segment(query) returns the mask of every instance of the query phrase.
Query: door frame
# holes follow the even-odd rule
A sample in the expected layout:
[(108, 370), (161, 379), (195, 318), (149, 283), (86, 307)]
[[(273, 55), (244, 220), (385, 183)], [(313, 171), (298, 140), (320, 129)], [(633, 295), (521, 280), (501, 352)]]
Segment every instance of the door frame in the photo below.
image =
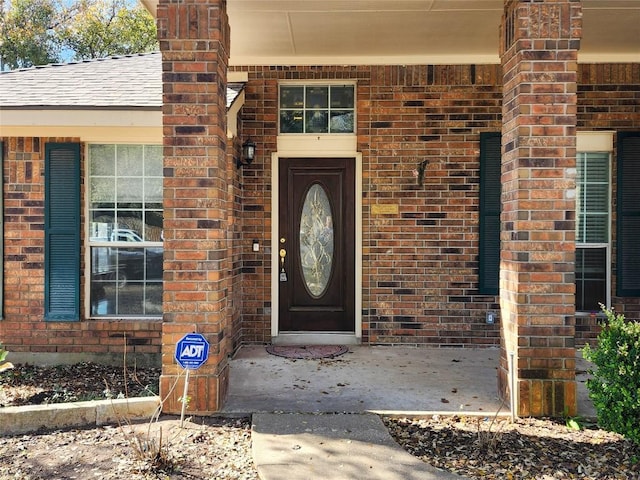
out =
[[(304, 141), (278, 137), (278, 151), (271, 153), (271, 176), (272, 180), (271, 203), (271, 340), (272, 344), (288, 344), (292, 345), (309, 344), (360, 344), (362, 339), (362, 154), (356, 151), (355, 137), (348, 136), (340, 141), (332, 141), (330, 137), (314, 136)], [(303, 158), (352, 158), (355, 163), (355, 257), (355, 333), (335, 332), (307, 332), (279, 333), (279, 260), (278, 256), (279, 222), (279, 159), (288, 157)]]

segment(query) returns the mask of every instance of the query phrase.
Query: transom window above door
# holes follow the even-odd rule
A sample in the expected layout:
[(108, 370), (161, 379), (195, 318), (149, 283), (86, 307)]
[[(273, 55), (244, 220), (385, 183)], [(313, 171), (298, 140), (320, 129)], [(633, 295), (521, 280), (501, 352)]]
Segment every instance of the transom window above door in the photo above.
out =
[(321, 85), (317, 84), (309, 85), (285, 85), (280, 85), (279, 96), (279, 133), (284, 134), (354, 134), (355, 107), (355, 90), (354, 85)]

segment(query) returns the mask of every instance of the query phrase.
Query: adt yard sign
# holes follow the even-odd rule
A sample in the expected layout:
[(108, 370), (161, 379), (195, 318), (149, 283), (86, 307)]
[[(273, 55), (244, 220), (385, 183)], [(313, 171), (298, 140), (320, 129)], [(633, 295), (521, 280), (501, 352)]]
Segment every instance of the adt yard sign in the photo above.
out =
[(202, 334), (196, 333), (190, 333), (181, 338), (176, 345), (175, 357), (178, 364), (185, 369), (196, 369), (202, 366), (207, 361), (209, 352), (209, 344)]

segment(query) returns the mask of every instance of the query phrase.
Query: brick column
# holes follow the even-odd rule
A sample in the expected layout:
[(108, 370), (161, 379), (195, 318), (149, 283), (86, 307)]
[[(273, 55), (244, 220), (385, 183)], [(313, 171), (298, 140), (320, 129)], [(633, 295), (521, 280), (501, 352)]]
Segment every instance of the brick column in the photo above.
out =
[(230, 209), (227, 193), (226, 120), (226, 91), (229, 48), (229, 29), (225, 0), (183, 0), (178, 3), (167, 0), (160, 0), (157, 13), (158, 33), (163, 60), (164, 207), (164, 277), (162, 371), (160, 393), (163, 398), (168, 395), (163, 407), (164, 412), (175, 413), (181, 411), (178, 399), (183, 393), (183, 376), (174, 359), (175, 344), (185, 333), (201, 332), (210, 342), (209, 360), (202, 368), (191, 372), (188, 413), (211, 413), (222, 407), (228, 384), (227, 356), (230, 351), (230, 309), (227, 302), (231, 265), (227, 236), (227, 225)]
[(502, 328), (502, 350), (499, 380), (502, 394), (509, 380), (507, 356), (514, 351), (515, 362), (517, 414), (521, 416), (572, 415), (576, 413), (575, 352), (574, 344), (575, 318), (574, 258), (575, 254), (575, 189), (577, 58), (581, 35), (582, 7), (580, 0), (506, 0), (502, 29), (503, 103), (502, 214), (500, 295)]

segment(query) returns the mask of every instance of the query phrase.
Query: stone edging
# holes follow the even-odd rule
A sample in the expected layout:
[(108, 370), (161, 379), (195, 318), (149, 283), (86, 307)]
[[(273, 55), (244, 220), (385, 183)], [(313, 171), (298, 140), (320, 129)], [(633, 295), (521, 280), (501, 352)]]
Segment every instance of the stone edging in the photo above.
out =
[(34, 432), (40, 429), (56, 429), (94, 425), (102, 425), (127, 420), (150, 419), (158, 407), (160, 400), (156, 395), (152, 397), (140, 397), (125, 399), (100, 400), (70, 403), (64, 403), (40, 405), (15, 406), (0, 408), (0, 435), (14, 435)]

